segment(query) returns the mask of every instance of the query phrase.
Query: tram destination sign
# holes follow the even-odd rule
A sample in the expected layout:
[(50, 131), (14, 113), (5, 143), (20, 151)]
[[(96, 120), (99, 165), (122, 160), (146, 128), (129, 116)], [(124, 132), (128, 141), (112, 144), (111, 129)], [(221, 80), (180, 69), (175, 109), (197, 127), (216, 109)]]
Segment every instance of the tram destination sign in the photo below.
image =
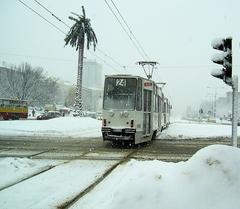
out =
[(153, 83), (148, 81), (145, 81), (144, 84), (144, 88), (150, 90), (154, 89), (153, 88)]

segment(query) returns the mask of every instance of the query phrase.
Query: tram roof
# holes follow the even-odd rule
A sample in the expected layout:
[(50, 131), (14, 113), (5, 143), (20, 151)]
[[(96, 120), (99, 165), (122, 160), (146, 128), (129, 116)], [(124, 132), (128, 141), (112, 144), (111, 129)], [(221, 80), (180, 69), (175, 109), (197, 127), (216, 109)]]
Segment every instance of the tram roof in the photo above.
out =
[(158, 83), (152, 80), (141, 76), (128, 74), (114, 74), (110, 75), (105, 75), (105, 78), (111, 77), (118, 78), (116, 77), (127, 78), (125, 77), (132, 78), (139, 78), (143, 79), (147, 81), (150, 81), (156, 84), (157, 86), (158, 84)]
[[(105, 77), (124, 77), (135, 78), (139, 78), (147, 80), (149, 80), (149, 79), (136, 75), (126, 74), (114, 74), (112, 75), (105, 75)], [(151, 80), (150, 81), (154, 82), (155, 81)]]

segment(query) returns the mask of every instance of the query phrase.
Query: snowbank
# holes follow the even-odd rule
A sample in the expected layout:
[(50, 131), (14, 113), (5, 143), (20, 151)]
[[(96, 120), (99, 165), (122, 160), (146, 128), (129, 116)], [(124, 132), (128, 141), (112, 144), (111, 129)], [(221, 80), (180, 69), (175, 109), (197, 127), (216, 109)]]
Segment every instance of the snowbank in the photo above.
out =
[(0, 135), (15, 136), (37, 136), (60, 137), (97, 137), (101, 136), (101, 121), (95, 119), (84, 117), (59, 117), (61, 118), (56, 118), (48, 120), (32, 120), (10, 121), (0, 121)]
[(128, 163), (119, 167), (103, 182), (88, 195), (75, 204), (72, 208), (91, 209), (97, 208), (100, 209), (156, 209), (184, 209), (188, 208), (195, 209), (238, 209), (240, 204), (240, 152), (239, 148), (234, 148), (229, 146), (219, 145), (213, 145), (198, 151), (188, 162), (173, 163), (169, 163), (158, 161), (140, 161), (132, 160)]
[[(180, 139), (199, 138), (208, 138), (213, 137), (211, 138), (220, 137), (231, 137), (231, 133), (232, 129), (231, 125), (226, 125), (210, 123), (204, 123), (206, 122), (201, 123), (185, 121), (177, 121), (175, 122), (170, 124), (170, 126), (161, 133), (158, 137), (158, 138), (163, 139), (172, 139), (176, 138)], [(238, 127), (238, 136), (240, 136), (240, 127)]]

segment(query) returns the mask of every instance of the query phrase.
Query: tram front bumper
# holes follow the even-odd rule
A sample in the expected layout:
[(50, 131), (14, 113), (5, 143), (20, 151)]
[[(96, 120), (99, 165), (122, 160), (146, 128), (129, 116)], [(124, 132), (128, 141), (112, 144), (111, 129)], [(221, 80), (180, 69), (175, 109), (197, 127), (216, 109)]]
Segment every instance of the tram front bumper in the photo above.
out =
[(136, 133), (136, 129), (132, 128), (123, 128), (119, 129), (106, 127), (102, 127), (102, 130), (103, 140), (107, 140), (112, 141), (119, 140), (127, 141), (134, 140), (135, 134)]

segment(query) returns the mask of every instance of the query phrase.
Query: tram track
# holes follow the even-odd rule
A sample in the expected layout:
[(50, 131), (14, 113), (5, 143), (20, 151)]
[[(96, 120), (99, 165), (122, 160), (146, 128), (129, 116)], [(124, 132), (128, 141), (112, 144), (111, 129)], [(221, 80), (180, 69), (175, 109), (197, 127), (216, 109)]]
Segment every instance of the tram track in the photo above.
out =
[(226, 138), (204, 139), (160, 139), (141, 145), (129, 147), (115, 147), (110, 144), (112, 143), (103, 143), (101, 138), (79, 140), (68, 138), (64, 140), (52, 140), (48, 141), (37, 138), (31, 140), (30, 138), (24, 139), (7, 138), (1, 139), (0, 137), (0, 158), (9, 157), (25, 157), (33, 159), (54, 159), (65, 160), (81, 159), (92, 160), (119, 160), (123, 154), (131, 149), (138, 150), (132, 158), (141, 160), (148, 159), (159, 159), (169, 161), (176, 159), (173, 161), (179, 161), (188, 159), (201, 148), (214, 144), (219, 144), (230, 145), (230, 140)]
[(176, 162), (188, 160), (195, 153), (202, 148), (214, 144), (221, 144), (230, 145), (230, 139), (191, 139), (193, 140), (172, 139), (156, 140), (136, 146), (120, 147), (111, 146), (111, 143), (103, 143), (101, 138), (85, 140), (84, 141), (73, 139), (57, 141), (57, 140), (46, 142), (46, 140), (36, 139), (33, 141), (29, 139), (14, 140), (14, 139), (0, 139), (0, 158), (11, 157), (25, 157), (34, 160), (65, 160), (55, 165), (50, 165), (40, 171), (38, 171), (34, 174), (27, 176), (23, 179), (14, 182), (1, 188), (0, 191), (7, 189), (25, 181), (29, 180), (34, 177), (45, 173), (65, 163), (71, 162), (74, 160), (103, 161), (113, 161), (112, 166), (107, 169), (104, 173), (93, 182), (65, 202), (62, 203), (56, 208), (61, 209), (65, 209), (69, 208), (91, 191), (112, 173), (114, 169), (132, 159), (139, 160), (156, 160)]
[[(23, 178), (9, 184), (4, 186), (5, 187), (0, 187), (0, 191), (2, 191), (17, 184), (27, 180), (41, 174), (46, 172), (52, 169), (62, 165), (65, 164), (66, 164), (71, 162), (71, 158), (70, 160), (65, 161), (61, 163), (55, 164), (57, 165), (52, 165), (46, 166), (34, 173)], [(51, 150), (46, 150), (48, 151), (44, 151), (27, 157), (28, 158), (32, 158), (37, 156), (38, 155), (46, 153), (50, 151)], [(89, 151), (84, 153), (83, 152), (82, 157), (85, 157), (83, 156), (89, 153)]]
[(98, 185), (111, 174), (114, 169), (120, 165), (125, 163), (129, 160), (130, 160), (132, 155), (136, 152), (138, 151), (136, 150), (132, 150), (132, 151), (127, 154), (127, 155), (122, 158), (116, 163), (113, 165), (108, 169), (98, 178), (91, 184), (82, 191), (80, 192), (71, 199), (64, 203), (56, 207), (59, 209), (67, 209), (71, 207), (72, 205), (78, 201), (84, 196), (89, 193)]

